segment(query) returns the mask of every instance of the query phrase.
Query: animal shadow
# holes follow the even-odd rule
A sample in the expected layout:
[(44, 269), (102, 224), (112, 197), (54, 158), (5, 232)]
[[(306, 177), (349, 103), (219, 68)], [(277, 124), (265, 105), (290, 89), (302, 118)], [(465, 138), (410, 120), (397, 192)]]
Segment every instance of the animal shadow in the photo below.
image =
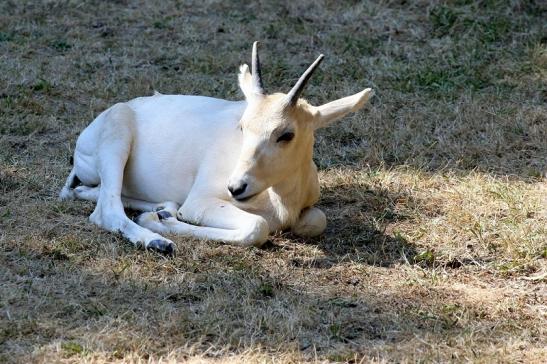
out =
[[(386, 267), (399, 263), (413, 262), (417, 253), (415, 247), (393, 228), (394, 223), (411, 218), (399, 207), (403, 204), (407, 206), (416, 202), (413, 197), (403, 192), (393, 192), (383, 188), (377, 188), (361, 184), (353, 184), (349, 183), (323, 189), (322, 196), (318, 206), (327, 214), (328, 225), (325, 234), (314, 240), (308, 240), (307, 243), (315, 244), (325, 253), (327, 261), (334, 262), (349, 261), (371, 265)], [(328, 263), (317, 263), (328, 268)]]

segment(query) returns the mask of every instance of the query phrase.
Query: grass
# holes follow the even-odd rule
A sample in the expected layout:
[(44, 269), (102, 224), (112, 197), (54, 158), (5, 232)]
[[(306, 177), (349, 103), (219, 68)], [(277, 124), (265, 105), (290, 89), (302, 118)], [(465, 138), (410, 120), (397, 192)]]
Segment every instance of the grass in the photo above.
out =
[[(547, 362), (546, 310), (547, 227), (547, 53), (544, 21), (547, 9), (538, 1), (422, 1), (220, 2), (207, 0), (198, 2), (3, 1), (0, 5), (0, 307), (0, 362), (354, 362)], [(315, 161), (320, 169), (321, 205), (330, 220), (326, 233), (316, 240), (302, 240), (288, 234), (276, 234), (264, 249), (246, 249), (174, 237), (179, 253), (173, 260), (135, 249), (118, 236), (100, 230), (86, 221), (94, 205), (83, 201), (61, 202), (55, 198), (67, 174), (76, 136), (98, 113), (114, 103), (158, 91), (165, 93), (200, 94), (232, 99), (242, 98), (235, 81), (238, 64), (249, 61), (251, 43), (260, 39), (266, 89), (286, 91), (320, 51), (327, 57), (304, 94), (315, 105), (371, 87), (378, 91), (369, 108), (317, 134)]]

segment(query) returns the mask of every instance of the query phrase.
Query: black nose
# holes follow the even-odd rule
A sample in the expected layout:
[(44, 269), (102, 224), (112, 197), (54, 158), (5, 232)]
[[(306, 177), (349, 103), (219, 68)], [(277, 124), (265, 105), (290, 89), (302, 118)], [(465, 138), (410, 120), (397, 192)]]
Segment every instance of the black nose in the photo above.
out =
[(247, 187), (247, 185), (248, 184), (244, 183), (237, 187), (229, 186), (228, 185), (228, 189), (234, 198), (244, 193)]

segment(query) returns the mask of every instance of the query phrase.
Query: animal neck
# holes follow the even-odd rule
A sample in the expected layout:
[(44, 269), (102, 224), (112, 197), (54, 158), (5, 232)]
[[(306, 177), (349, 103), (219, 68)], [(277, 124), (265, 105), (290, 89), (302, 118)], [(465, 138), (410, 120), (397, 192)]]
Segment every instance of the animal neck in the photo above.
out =
[(271, 187), (271, 190), (276, 194), (280, 196), (284, 201), (291, 202), (295, 202), (300, 199), (298, 197), (306, 190), (307, 184), (309, 178), (308, 177), (313, 170), (312, 166), (314, 162), (310, 161), (310, 162), (302, 166), (297, 169), (286, 178), (277, 184)]
[(309, 156), (306, 156), (303, 163), (292, 173), (286, 178), (269, 189), (270, 200), (277, 216), (282, 225), (289, 226), (295, 223), (300, 214), (301, 210), (314, 204), (319, 198), (319, 187), (317, 173), (317, 169), (312, 159), (312, 149), (310, 148)]

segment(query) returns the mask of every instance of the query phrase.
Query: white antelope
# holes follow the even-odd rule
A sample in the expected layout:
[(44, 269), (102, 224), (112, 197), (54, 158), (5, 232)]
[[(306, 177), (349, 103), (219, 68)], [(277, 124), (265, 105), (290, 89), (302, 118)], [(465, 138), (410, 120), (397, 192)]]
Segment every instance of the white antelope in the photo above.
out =
[[(263, 89), (256, 41), (252, 53), (252, 74), (247, 65), (240, 66), (239, 85), (245, 96), (245, 101), (234, 101), (198, 96), (155, 94), (115, 105), (100, 114), (78, 137), (74, 154), (74, 165), (60, 194), (61, 199), (79, 198), (98, 202), (89, 220), (108, 231), (118, 232), (135, 244), (167, 254), (174, 253), (174, 243), (160, 235), (172, 233), (192, 237), (216, 240), (243, 246), (262, 246), (271, 232), (289, 229), (299, 236), (317, 236), (326, 228), (326, 215), (313, 205), (319, 200), (319, 183), (316, 167), (312, 159), (314, 140), (314, 131), (361, 108), (373, 93), (371, 89), (316, 107), (299, 98), (309, 78), (322, 60), (323, 54), (306, 70), (288, 94), (276, 93), (268, 96)], [(123, 206), (145, 212), (132, 221), (126, 216)]]

